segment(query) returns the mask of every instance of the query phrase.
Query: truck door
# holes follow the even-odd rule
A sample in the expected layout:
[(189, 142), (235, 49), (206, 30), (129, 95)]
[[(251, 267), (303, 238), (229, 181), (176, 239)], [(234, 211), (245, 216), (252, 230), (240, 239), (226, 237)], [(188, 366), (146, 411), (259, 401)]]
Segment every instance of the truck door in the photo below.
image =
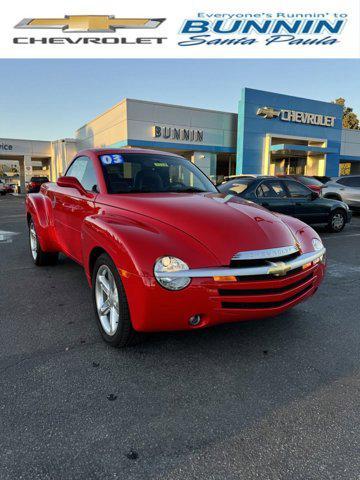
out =
[(88, 196), (83, 195), (76, 188), (62, 187), (57, 186), (55, 196), (54, 217), (55, 227), (58, 234), (59, 240), (65, 252), (79, 262), (82, 263), (82, 253), (81, 230), (84, 218), (97, 212), (95, 205), (97, 178), (92, 160), (86, 156), (80, 156), (74, 160), (66, 172), (65, 176), (71, 176), (76, 177), (89, 194)]

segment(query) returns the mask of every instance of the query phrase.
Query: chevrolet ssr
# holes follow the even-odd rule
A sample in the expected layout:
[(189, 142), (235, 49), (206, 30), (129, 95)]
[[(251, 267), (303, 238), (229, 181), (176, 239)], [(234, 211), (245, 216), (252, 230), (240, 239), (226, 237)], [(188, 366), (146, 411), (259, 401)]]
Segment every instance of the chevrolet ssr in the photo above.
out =
[(57, 183), (43, 183), (40, 192), (27, 195), (26, 204), (31, 256), (35, 264), (41, 266), (56, 263), (60, 251), (83, 266), (92, 292), (95, 313), (100, 332), (106, 342), (114, 346), (125, 346), (134, 342), (141, 332), (195, 329), (226, 322), (265, 318), (285, 311), (314, 294), (323, 278), (325, 269), (325, 249), (317, 233), (310, 227), (295, 218), (272, 213), (250, 201), (220, 193), (207, 177), (191, 162), (177, 155), (160, 151), (133, 149), (90, 149), (79, 152)]

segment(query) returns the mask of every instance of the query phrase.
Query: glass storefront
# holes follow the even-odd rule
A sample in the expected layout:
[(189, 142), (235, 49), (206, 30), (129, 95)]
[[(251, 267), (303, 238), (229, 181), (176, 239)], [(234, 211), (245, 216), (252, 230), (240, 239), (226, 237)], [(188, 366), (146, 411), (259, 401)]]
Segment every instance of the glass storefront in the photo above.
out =
[(307, 157), (284, 157), (286, 158), (274, 156), (274, 158), (271, 158), (270, 167), (270, 174), (277, 174), (300, 175), (304, 175), (306, 172)]
[(301, 138), (290, 138), (270, 137), (269, 146), (270, 153), (269, 157), (269, 169), (268, 173), (271, 175), (281, 174), (296, 175), (324, 175), (323, 171), (325, 167), (326, 157), (324, 152), (326, 145), (326, 141), (320, 140)]

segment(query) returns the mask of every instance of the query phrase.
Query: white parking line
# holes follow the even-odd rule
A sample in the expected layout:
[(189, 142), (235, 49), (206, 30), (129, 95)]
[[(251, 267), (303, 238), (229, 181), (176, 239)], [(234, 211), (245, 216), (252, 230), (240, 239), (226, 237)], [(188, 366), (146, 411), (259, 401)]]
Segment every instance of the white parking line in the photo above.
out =
[(11, 243), (13, 239), (13, 237), (19, 234), (18, 232), (4, 231), (0, 230), (0, 243)]
[(356, 266), (348, 264), (341, 262), (337, 262), (333, 260), (330, 260), (328, 265), (327, 268), (327, 274), (333, 277), (340, 278), (348, 278), (352, 276), (358, 278), (360, 271), (360, 266)]

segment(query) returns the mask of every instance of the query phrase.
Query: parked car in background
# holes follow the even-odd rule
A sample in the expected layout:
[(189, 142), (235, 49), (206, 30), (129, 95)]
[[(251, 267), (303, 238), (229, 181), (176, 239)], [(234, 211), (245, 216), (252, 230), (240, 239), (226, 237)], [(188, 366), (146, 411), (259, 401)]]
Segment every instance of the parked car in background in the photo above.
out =
[(326, 199), (303, 184), (289, 177), (276, 177), (261, 176), (254, 178), (237, 178), (219, 186), (218, 188), (222, 193), (233, 194), (252, 201), (272, 211), (281, 213), (295, 217), (310, 225), (327, 225), (328, 229), (333, 232), (338, 232), (342, 230), (346, 223), (350, 222), (351, 218), (351, 213), (348, 207), (345, 203), (335, 200)]
[(325, 270), (325, 249), (318, 234), (310, 227), (295, 218), (274, 214), (255, 204), (236, 197), (226, 198), (195, 165), (178, 155), (139, 149), (93, 149), (80, 152), (57, 182), (44, 185), (40, 194), (30, 194), (26, 196), (27, 219), (29, 227), (30, 250), (34, 263), (38, 266), (55, 263), (59, 252), (63, 252), (83, 266), (93, 293), (94, 310), (100, 332), (106, 342), (114, 346), (124, 346), (134, 342), (138, 332), (169, 330), (189, 330), (229, 322), (264, 318), (282, 313), (315, 293), (323, 278)]
[[(261, 176), (263, 177), (265, 175), (259, 174), (237, 174), (239, 175), (235, 175), (225, 176), (222, 181), (217, 184), (218, 185), (220, 185), (232, 180), (240, 178), (255, 178)], [(270, 174), (269, 177), (271, 177)]]
[(252, 174), (246, 175), (242, 174), (238, 175), (234, 174), (235, 175), (224, 176), (222, 180), (218, 183), (218, 185), (222, 184), (234, 179), (244, 177), (254, 177), (257, 175), (250, 175)]
[(6, 187), (4, 182), (0, 182), (0, 195), (2, 196), (6, 195), (7, 191), (6, 192)]
[(49, 181), (48, 177), (44, 176), (34, 176), (32, 177), (31, 177), (30, 181), (27, 185), (26, 190), (27, 188), (27, 193), (38, 193), (42, 184), (49, 182)]
[(350, 208), (355, 209), (360, 209), (360, 175), (349, 175), (336, 178), (327, 183), (323, 187), (323, 196), (326, 198), (339, 200), (345, 202)]
[(286, 178), (286, 177), (291, 178), (299, 182), (321, 195), (323, 184), (323, 183), (315, 178), (316, 177), (301, 175), (292, 175), (278, 174), (277, 177)]
[(14, 185), (15, 184), (5, 184), (5, 187), (6, 193), (13, 193), (15, 192)]
[(313, 178), (317, 179), (319, 181), (324, 184), (330, 181), (334, 178), (336, 177), (324, 176), (313, 176)]

